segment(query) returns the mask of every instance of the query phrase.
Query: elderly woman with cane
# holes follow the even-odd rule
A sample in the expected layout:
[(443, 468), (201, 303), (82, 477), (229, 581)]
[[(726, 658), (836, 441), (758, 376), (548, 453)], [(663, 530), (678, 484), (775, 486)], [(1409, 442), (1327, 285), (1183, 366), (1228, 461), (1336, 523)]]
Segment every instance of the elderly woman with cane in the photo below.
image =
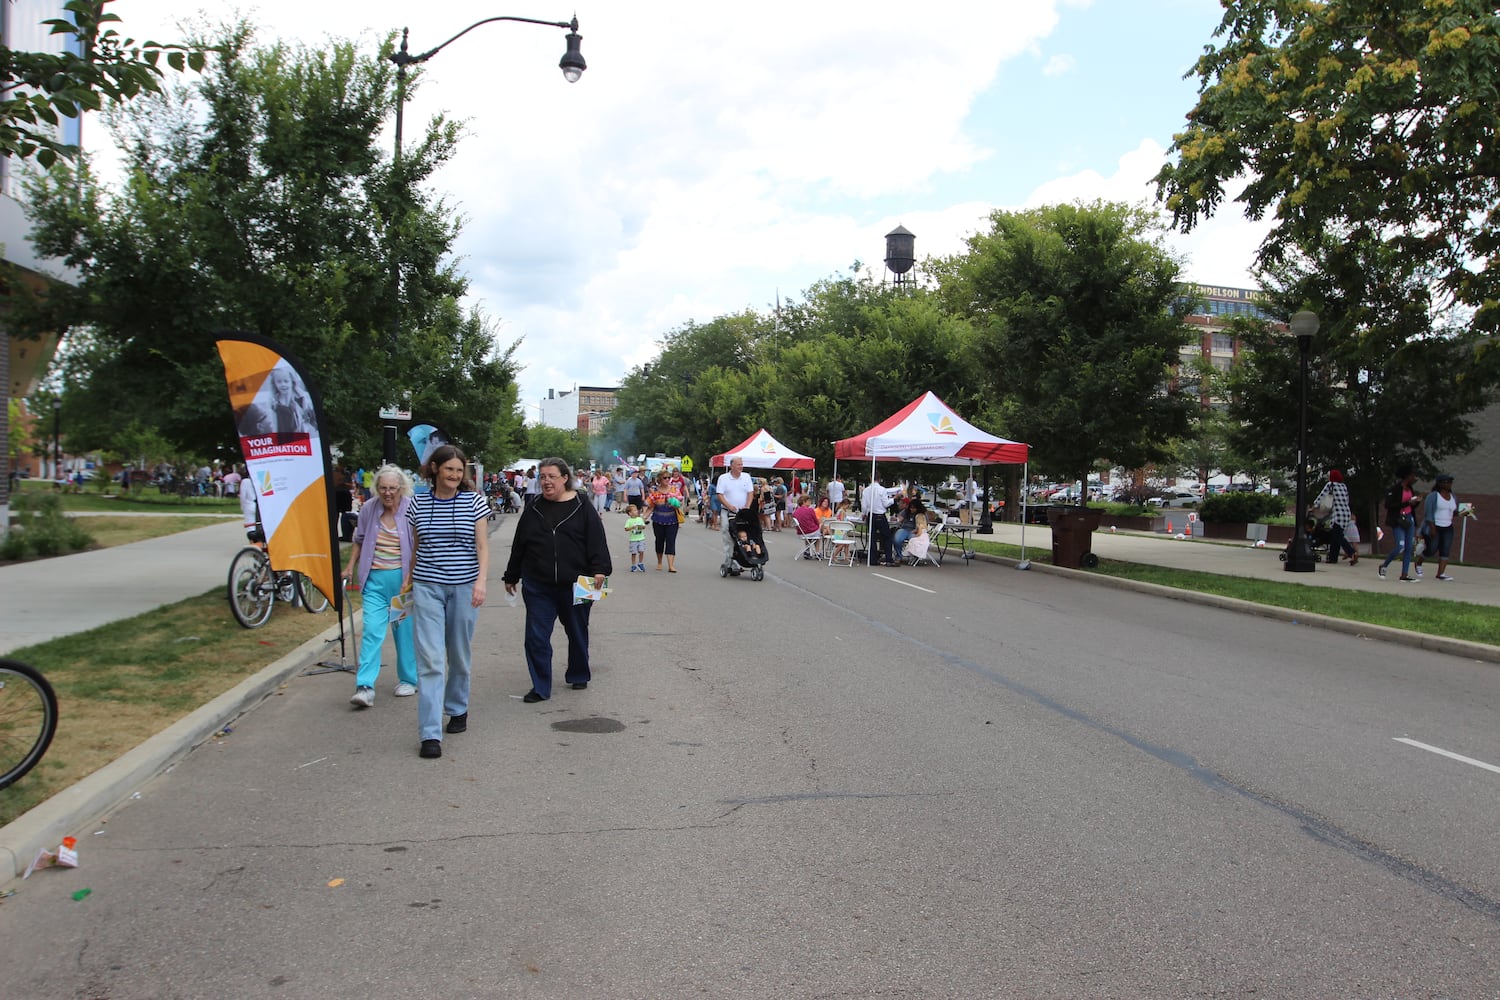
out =
[(342, 577), (347, 587), (354, 583), (363, 593), (363, 632), (355, 691), (349, 702), (359, 708), (373, 707), (374, 687), (380, 670), (382, 649), (388, 629), (393, 635), (396, 653), (398, 682), (393, 692), (398, 698), (417, 694), (417, 671), (411, 619), (404, 618), (389, 626), (391, 602), (400, 592), (411, 567), (416, 543), (406, 515), (414, 492), (411, 479), (401, 468), (387, 463), (376, 472), (374, 482), (377, 499), (362, 505), (353, 537), (353, 547)]

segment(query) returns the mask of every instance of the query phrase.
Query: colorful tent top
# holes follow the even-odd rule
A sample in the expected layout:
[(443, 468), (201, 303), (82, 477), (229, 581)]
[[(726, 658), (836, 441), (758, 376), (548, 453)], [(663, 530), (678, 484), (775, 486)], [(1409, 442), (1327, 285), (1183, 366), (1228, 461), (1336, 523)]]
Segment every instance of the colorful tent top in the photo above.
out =
[(791, 450), (782, 444), (762, 428), (738, 446), (712, 458), (710, 464), (715, 467), (727, 467), (733, 459), (738, 458), (742, 460), (745, 467), (755, 469), (812, 469), (815, 464), (814, 459)]
[(1022, 464), (1028, 460), (1028, 445), (1000, 438), (980, 430), (959, 416), (932, 392), (928, 392), (862, 435), (835, 442), (835, 459), (866, 459), (952, 465), (1005, 463)]

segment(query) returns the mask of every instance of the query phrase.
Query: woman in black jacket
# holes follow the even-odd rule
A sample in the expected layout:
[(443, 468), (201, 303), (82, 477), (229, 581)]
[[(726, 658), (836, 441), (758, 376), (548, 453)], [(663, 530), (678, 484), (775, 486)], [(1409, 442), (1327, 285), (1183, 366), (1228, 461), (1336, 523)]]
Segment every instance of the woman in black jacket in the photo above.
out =
[(592, 600), (574, 605), (574, 584), (579, 576), (593, 577), (594, 589), (602, 588), (613, 567), (602, 522), (596, 510), (575, 491), (569, 466), (561, 458), (546, 458), (538, 465), (540, 496), (521, 513), (503, 579), (507, 595), (514, 595), (519, 583), (526, 608), (525, 653), (533, 688), (521, 699), (528, 704), (544, 701), (552, 696), (552, 635), (555, 623), (561, 621), (570, 646), (565, 680), (575, 690), (585, 689), (591, 679), (588, 646), (588, 624)]

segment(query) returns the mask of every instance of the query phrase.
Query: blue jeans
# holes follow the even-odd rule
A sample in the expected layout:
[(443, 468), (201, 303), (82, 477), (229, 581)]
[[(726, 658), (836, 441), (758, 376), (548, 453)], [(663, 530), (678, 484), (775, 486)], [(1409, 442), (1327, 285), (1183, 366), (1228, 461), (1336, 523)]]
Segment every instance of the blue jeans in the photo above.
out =
[[(400, 591), (403, 575), (402, 569), (371, 569), (363, 586), (363, 631), (358, 672), (356, 678), (356, 687), (374, 687), (380, 670), (382, 649), (388, 628), (390, 601)], [(392, 627), (397, 660), (398, 681), (416, 685), (417, 673), (412, 620), (409, 616)]]
[(893, 541), (894, 551), (896, 559), (899, 560), (903, 558), (905, 546), (909, 539), (915, 535), (914, 529), (902, 527), (894, 532)]
[(1389, 566), (1398, 554), (1402, 556), (1402, 576), (1409, 576), (1414, 542), (1414, 529), (1413, 518), (1405, 517), (1400, 520), (1399, 524), (1391, 529), (1395, 546), (1382, 563), (1382, 569)]
[(442, 716), (467, 714), (470, 688), (472, 636), (478, 611), (471, 605), (473, 584), (449, 585), (413, 582), (415, 603), (411, 614), (419, 674), (418, 704), (420, 740), (442, 739)]
[(533, 690), (544, 698), (550, 698), (552, 689), (552, 637), (555, 623), (561, 622), (568, 641), (568, 657), (565, 678), (566, 683), (588, 683), (591, 678), (588, 645), (588, 629), (591, 603), (572, 604), (572, 582), (556, 585), (536, 583), (522, 578), (522, 595), (526, 609), (524, 650)]

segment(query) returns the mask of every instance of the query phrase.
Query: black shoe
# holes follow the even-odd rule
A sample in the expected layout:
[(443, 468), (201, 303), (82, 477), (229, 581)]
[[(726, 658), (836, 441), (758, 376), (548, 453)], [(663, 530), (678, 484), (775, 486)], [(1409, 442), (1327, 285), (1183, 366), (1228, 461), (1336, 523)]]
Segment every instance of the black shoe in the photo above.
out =
[(450, 734), (464, 733), (467, 728), (467, 712), (462, 714), (451, 716), (447, 724), (445, 731)]
[(534, 690), (532, 690), (522, 697), (522, 702), (530, 704), (541, 702), (547, 699), (542, 696)]
[(440, 740), (436, 739), (422, 740), (419, 755), (421, 758), (440, 758), (442, 755), (442, 744)]
[(583, 690), (588, 688), (588, 682), (575, 682), (570, 684), (571, 689), (576, 690)]

